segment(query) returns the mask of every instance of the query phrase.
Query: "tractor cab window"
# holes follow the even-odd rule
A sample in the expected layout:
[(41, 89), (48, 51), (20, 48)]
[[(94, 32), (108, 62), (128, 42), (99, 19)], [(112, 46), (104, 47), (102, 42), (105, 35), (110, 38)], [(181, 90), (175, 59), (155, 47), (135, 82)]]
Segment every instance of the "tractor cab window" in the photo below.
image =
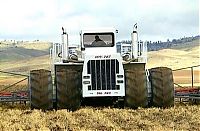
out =
[(84, 33), (83, 36), (83, 41), (84, 47), (113, 47), (114, 45), (114, 33)]

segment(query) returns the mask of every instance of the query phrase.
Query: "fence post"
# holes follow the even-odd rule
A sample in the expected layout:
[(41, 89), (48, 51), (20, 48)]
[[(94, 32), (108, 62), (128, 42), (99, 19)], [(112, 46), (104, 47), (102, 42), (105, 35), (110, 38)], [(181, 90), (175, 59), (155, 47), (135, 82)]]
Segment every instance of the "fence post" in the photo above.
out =
[(193, 71), (193, 67), (191, 67), (191, 71), (192, 79), (192, 89), (193, 87), (194, 82), (193, 84), (194, 81), (194, 76)]

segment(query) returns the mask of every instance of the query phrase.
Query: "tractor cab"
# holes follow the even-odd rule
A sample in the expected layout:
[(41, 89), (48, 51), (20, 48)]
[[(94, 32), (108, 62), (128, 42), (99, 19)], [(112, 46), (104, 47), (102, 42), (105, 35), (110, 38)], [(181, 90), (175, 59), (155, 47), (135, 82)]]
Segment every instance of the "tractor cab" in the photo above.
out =
[(80, 36), (81, 34), (81, 43), (83, 51), (83, 53), (90, 54), (104, 54), (109, 52), (110, 53), (117, 53), (116, 49), (115, 40), (116, 30), (113, 28), (101, 28), (101, 29), (83, 30), (82, 29)]

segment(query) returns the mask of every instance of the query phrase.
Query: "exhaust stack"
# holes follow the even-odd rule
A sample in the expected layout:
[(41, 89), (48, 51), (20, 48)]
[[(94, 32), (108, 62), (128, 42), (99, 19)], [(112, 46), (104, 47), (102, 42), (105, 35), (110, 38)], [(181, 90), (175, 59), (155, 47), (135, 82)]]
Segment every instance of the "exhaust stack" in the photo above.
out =
[(68, 46), (69, 48), (68, 43), (68, 35), (63, 27), (62, 26), (62, 30), (63, 32), (61, 36), (62, 38), (62, 48), (63, 46), (62, 51), (62, 59), (64, 60), (68, 60), (69, 54), (68, 48), (69, 50)]
[(137, 23), (136, 23), (133, 28), (133, 32), (131, 33), (132, 43), (131, 49), (132, 47), (131, 52), (132, 52), (131, 57), (133, 59), (137, 59), (138, 57), (138, 38), (137, 27)]

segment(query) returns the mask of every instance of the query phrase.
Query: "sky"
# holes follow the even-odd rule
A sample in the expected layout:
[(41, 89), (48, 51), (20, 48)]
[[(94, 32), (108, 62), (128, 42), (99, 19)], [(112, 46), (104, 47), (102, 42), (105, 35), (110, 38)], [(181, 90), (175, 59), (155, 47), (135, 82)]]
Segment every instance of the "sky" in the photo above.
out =
[(0, 0), (0, 40), (39, 40), (55, 42), (61, 42), (61, 27), (65, 27), (69, 36), (69, 42), (72, 44), (79, 44), (79, 33), (83, 28), (104, 27), (115, 27), (119, 32), (117, 35), (117, 41), (126, 40), (130, 40), (134, 24), (137, 23), (138, 27), (139, 39), (144, 41), (147, 40), (156, 41), (160, 40), (162, 41), (171, 40), (175, 38), (181, 38), (185, 36), (192, 36), (199, 35), (199, 0)]

